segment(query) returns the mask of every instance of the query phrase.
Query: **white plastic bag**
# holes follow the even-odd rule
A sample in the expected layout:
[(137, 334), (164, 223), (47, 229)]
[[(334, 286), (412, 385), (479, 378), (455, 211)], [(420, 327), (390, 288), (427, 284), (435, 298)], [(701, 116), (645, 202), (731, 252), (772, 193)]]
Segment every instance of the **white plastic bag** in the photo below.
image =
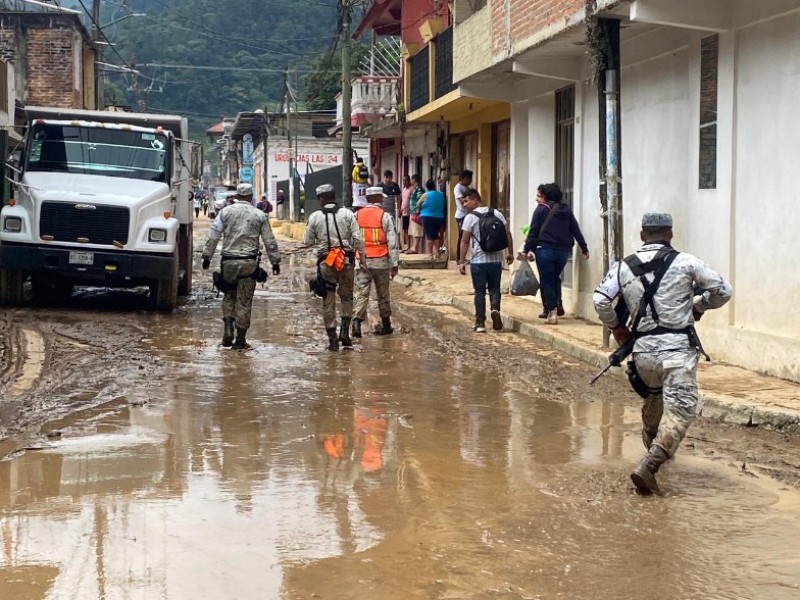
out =
[(539, 282), (527, 260), (517, 261), (520, 263), (514, 274), (511, 282), (510, 291), (511, 295), (518, 296), (534, 296), (538, 293), (540, 286)]

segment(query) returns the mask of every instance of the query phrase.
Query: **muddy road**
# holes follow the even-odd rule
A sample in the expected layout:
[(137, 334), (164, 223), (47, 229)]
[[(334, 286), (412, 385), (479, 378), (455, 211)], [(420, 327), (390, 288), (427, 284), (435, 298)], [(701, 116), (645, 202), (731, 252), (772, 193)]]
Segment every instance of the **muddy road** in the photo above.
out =
[(366, 336), (353, 352), (325, 353), (318, 301), (307, 294), (308, 267), (299, 255), (287, 257), (288, 268), (257, 291), (250, 334), (253, 350), (240, 352), (220, 348), (220, 301), (211, 293), (209, 277), (197, 270), (194, 294), (172, 316), (146, 312), (144, 294), (79, 292), (65, 305), (0, 312), (2, 456), (0, 467), (0, 599), (469, 599), (794, 599), (800, 597), (800, 448), (797, 439), (757, 430), (697, 423), (677, 456), (659, 474), (665, 498), (635, 496), (627, 474), (642, 452), (637, 398), (613, 377), (590, 389), (592, 369), (534, 341), (510, 333), (473, 335), (468, 316), (408, 290), (397, 301), (397, 336)]

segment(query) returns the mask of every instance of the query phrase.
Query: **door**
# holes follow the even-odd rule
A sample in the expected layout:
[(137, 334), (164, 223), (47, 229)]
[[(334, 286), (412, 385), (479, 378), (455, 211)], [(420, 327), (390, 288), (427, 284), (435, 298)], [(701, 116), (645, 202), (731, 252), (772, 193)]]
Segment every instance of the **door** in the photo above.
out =
[(490, 205), (500, 211), (506, 219), (510, 221), (510, 120), (492, 125), (492, 148), (493, 158), (491, 182), (491, 194)]
[[(575, 121), (575, 85), (556, 90), (555, 99), (555, 181), (563, 191), (563, 201), (571, 207), (573, 206), (574, 192), (574, 160), (575, 152), (574, 143)], [(562, 274), (562, 284), (566, 287), (572, 287), (572, 261), (571, 257)]]

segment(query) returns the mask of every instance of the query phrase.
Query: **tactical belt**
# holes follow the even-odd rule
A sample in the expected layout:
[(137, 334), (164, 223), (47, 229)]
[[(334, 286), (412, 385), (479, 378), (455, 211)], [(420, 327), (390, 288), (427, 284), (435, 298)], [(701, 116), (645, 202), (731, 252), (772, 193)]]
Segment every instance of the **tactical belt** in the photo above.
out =
[(221, 262), (228, 260), (259, 260), (259, 253), (254, 254), (245, 256), (221, 255)]

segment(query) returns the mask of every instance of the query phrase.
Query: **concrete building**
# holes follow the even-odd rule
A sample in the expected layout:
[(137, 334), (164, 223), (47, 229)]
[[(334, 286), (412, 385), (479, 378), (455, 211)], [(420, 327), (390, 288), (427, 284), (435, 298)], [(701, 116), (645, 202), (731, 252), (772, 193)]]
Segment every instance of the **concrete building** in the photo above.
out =
[[(566, 271), (565, 305), (577, 316), (594, 319), (590, 294), (605, 270), (602, 257), (604, 226), (600, 205), (601, 143), (604, 138), (603, 98), (594, 84), (596, 47), (587, 32), (587, 9), (620, 26), (619, 52), (621, 141), (621, 173), (624, 183), (621, 225), (622, 254), (637, 248), (641, 214), (654, 210), (671, 212), (675, 220), (675, 247), (702, 257), (732, 280), (736, 296), (725, 308), (705, 316), (700, 331), (713, 358), (800, 382), (800, 314), (793, 301), (800, 291), (800, 259), (783, 233), (800, 229), (800, 214), (795, 208), (798, 186), (791, 180), (800, 162), (800, 114), (794, 107), (800, 88), (800, 3), (793, 0), (748, 1), (744, 0), (637, 0), (633, 1), (533, 0), (475, 2), (455, 0), (453, 74), (461, 94), (510, 103), (511, 221), (515, 232), (531, 218), (536, 185), (554, 180), (563, 187), (593, 252), (590, 262), (573, 261)], [(459, 52), (461, 44), (473, 46), (473, 53)]]

